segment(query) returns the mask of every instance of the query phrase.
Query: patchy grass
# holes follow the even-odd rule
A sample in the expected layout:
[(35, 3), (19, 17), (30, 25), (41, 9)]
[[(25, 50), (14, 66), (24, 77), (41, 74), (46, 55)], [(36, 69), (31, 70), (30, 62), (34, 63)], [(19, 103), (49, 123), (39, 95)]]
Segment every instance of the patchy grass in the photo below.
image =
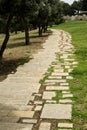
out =
[(74, 78), (73, 80), (70, 80), (70, 87), (72, 92), (74, 96), (73, 101), (74, 99), (73, 112), (73, 119), (72, 119), (74, 123), (74, 129), (77, 130), (86, 130), (87, 128), (87, 21), (67, 21), (67, 22), (62, 24), (58, 26), (53, 27), (56, 29), (60, 29), (64, 30), (68, 32), (72, 35), (72, 40), (74, 47), (75, 45), (76, 50), (75, 52), (76, 58), (79, 63), (77, 68), (75, 68), (71, 74)]
[(60, 91), (55, 91), (56, 95), (56, 96), (51, 99), (56, 100), (57, 100), (57, 101), (62, 98), (62, 92)]
[(54, 67), (52, 66), (50, 66), (47, 71), (44, 75), (43, 79), (40, 80), (40, 84), (44, 84), (45, 83), (45, 79), (46, 81), (50, 75), (51, 75), (54, 70)]
[[(4, 53), (4, 55), (2, 61), (0, 61), (0, 81), (4, 80), (7, 76), (7, 75), (11, 73), (15, 73), (16, 72), (16, 68), (20, 65), (22, 65), (26, 63), (26, 62), (30, 62), (28, 61), (33, 58), (33, 54), (36, 53), (40, 52), (38, 51), (44, 48), (43, 47), (42, 43), (46, 42), (45, 41), (51, 33), (51, 31), (49, 31), (45, 33), (44, 33), (42, 37), (39, 37), (38, 34), (37, 30), (33, 30), (35, 31), (30, 31), (30, 45), (28, 46), (25, 45), (25, 34), (22, 32), (18, 32), (18, 34), (13, 34), (15, 33), (10, 34), (10, 39), (7, 45), (7, 47)], [(0, 47), (2, 42), (3, 42), (4, 36), (3, 34), (0, 34)]]

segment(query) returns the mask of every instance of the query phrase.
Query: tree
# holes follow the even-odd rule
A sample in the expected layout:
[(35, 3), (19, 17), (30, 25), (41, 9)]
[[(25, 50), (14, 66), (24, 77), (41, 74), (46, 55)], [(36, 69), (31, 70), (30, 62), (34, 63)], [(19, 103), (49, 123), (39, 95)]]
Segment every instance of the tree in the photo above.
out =
[(50, 15), (51, 11), (50, 5), (49, 5), (48, 1), (44, 0), (42, 1), (40, 2), (42, 3), (40, 3), (37, 17), (37, 24), (39, 28), (39, 36), (42, 36), (42, 32), (44, 29), (44, 33), (47, 29), (48, 19)]
[(83, 11), (87, 11), (87, 0), (83, 0), (82, 3), (82, 9)]
[(63, 15), (66, 15), (64, 16), (69, 15), (69, 16), (73, 15), (74, 12), (72, 8), (68, 3), (62, 2), (61, 3), (62, 11)]
[(80, 1), (74, 1), (72, 5), (71, 6), (72, 10), (73, 8), (74, 14), (75, 12), (79, 13), (79, 12), (82, 8), (82, 0), (78, 0)]
[(62, 18), (61, 4), (60, 0), (48, 0), (49, 4), (50, 2), (51, 12), (51, 16), (49, 18), (49, 23), (52, 23), (57, 24), (61, 23), (63, 19)]
[(29, 43), (29, 35), (28, 28), (29, 30), (28, 25), (29, 21), (28, 21), (30, 17), (32, 12), (34, 13), (36, 1), (34, 0), (0, 0), (0, 14), (3, 18), (5, 17), (7, 22), (6, 23), (5, 29), (4, 34), (5, 32), (5, 38), (2, 44), (0, 51), (0, 59), (1, 59), (5, 49), (8, 41), (9, 39), (9, 33), (11, 22), (14, 16), (17, 18), (21, 19), (22, 23), (24, 27), (25, 33), (25, 42), (27, 46)]
[(5, 33), (4, 31), (5, 35), (5, 38), (2, 44), (0, 51), (0, 59), (2, 59), (2, 56), (5, 49), (8, 41), (9, 39), (9, 30), (12, 19), (14, 15), (13, 10), (14, 6), (13, 2), (14, 3), (16, 2), (13, 0), (1, 0), (0, 3), (0, 12), (2, 17), (7, 17), (7, 20), (5, 28)]

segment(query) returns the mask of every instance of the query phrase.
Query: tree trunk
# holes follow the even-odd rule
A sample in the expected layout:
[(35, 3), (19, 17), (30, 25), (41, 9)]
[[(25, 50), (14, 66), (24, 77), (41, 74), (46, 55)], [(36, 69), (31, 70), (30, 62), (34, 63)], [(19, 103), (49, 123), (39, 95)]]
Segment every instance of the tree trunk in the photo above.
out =
[(0, 58), (1, 60), (4, 52), (9, 39), (9, 30), (11, 21), (13, 17), (13, 15), (9, 15), (6, 25), (5, 30), (5, 38), (2, 44), (0, 51)]
[(25, 41), (26, 45), (29, 45), (30, 41), (29, 40), (29, 31), (28, 33), (29, 30), (27, 26), (25, 28)]
[(39, 27), (39, 36), (42, 36), (42, 28), (40, 24)]
[(28, 24), (27, 23), (27, 19), (26, 21), (24, 17), (22, 17), (22, 20), (25, 31), (25, 44), (28, 45), (30, 44), (29, 31)]

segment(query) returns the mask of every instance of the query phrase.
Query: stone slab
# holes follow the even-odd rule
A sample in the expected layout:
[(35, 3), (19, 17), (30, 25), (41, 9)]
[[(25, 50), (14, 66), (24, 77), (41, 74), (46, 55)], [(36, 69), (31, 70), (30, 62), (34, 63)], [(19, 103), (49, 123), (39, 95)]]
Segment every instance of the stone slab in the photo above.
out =
[(53, 104), (57, 102), (53, 100), (52, 100), (46, 100), (46, 103), (50, 103)]
[(65, 66), (65, 69), (69, 69), (71, 67), (69, 66)]
[(67, 76), (66, 79), (73, 79), (73, 77), (71, 76)]
[(34, 101), (35, 106), (37, 104), (38, 105), (42, 105), (43, 103), (43, 101)]
[(70, 91), (62, 91), (62, 94), (70, 94)]
[(46, 90), (43, 94), (43, 95), (42, 99), (46, 99), (44, 100), (49, 99), (53, 99), (51, 98), (55, 97), (55, 92), (46, 92)]
[(61, 86), (48, 86), (47, 85), (46, 90), (52, 90), (50, 91), (55, 90), (69, 90), (69, 87)]
[(68, 76), (70, 74), (66, 73), (62, 72), (64, 73), (52, 73), (52, 77), (53, 75), (62, 76)]
[(45, 104), (42, 111), (41, 118), (44, 119), (71, 119), (72, 107), (72, 105), (68, 104)]
[(43, 122), (45, 123), (41, 123), (39, 129), (40, 130), (50, 130), (51, 124), (52, 123), (47, 123)]
[(48, 79), (53, 80), (58, 79), (56, 80), (62, 79), (62, 76), (49, 76)]
[(58, 127), (61, 128), (73, 128), (73, 124), (71, 123), (58, 123)]
[(52, 82), (59, 83), (65, 83), (67, 81), (65, 80), (61, 80), (63, 79), (59, 80), (46, 80), (45, 83), (54, 83)]
[(41, 97), (42, 95), (38, 93), (35, 93), (34, 96), (36, 96)]
[(65, 100), (61, 99), (60, 98), (59, 103), (72, 103), (72, 100), (68, 99), (63, 99)]
[(73, 94), (63, 94), (63, 98), (68, 98), (69, 96), (69, 98), (73, 97)]
[(54, 73), (60, 73), (64, 72), (64, 69), (56, 69), (55, 68)]
[(8, 110), (0, 110), (0, 116), (7, 116), (10, 111)]
[(18, 117), (25, 117), (32, 118), (34, 114), (34, 111), (10, 111), (10, 114), (9, 112), (8, 116), (15, 117), (15, 116)]
[(78, 62), (74, 62), (71, 64), (76, 65), (78, 64)]
[(69, 73), (73, 71), (73, 69), (68, 69), (68, 71)]
[(60, 83), (61, 86), (68, 86), (70, 84), (68, 83)]
[(14, 123), (18, 122), (19, 118), (20, 117), (11, 117), (5, 116), (7, 117), (2, 117), (0, 118), (0, 122), (13, 123)]
[(35, 119), (22, 119), (22, 121), (20, 122), (27, 124), (36, 124), (37, 122), (37, 120)]
[(40, 105), (36, 106), (37, 107), (33, 110), (37, 111), (41, 111), (42, 107), (43, 106), (38, 106)]
[(33, 124), (26, 124), (12, 123), (0, 123), (0, 130), (32, 130), (33, 126)]
[(71, 62), (75, 61), (75, 59), (63, 59), (66, 61), (70, 61)]
[(61, 129), (60, 128), (57, 130), (71, 130), (73, 129), (65, 129), (61, 128)]

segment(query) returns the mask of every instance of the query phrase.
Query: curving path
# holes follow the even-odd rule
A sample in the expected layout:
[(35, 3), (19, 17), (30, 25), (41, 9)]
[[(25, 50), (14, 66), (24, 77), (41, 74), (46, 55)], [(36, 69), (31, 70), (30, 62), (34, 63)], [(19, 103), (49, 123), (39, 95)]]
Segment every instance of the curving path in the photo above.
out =
[[(34, 59), (33, 59), (24, 65), (17, 68), (17, 73), (8, 75), (7, 79), (2, 82), (0, 82), (0, 130), (49, 130), (53, 130), (56, 128), (59, 130), (69, 129), (73, 129), (73, 123), (69, 123), (72, 117), (72, 101), (73, 93), (72, 95), (69, 88), (69, 84), (67, 80), (74, 78), (70, 76), (69, 75), (69, 74), (77, 64), (73, 58), (74, 56), (73, 52), (74, 48), (71, 43), (71, 36), (67, 33), (61, 30), (53, 30), (53, 35), (49, 36), (48, 40), (43, 44), (43, 49), (38, 52), (38, 53), (33, 55)], [(42, 85), (38, 82), (42, 79), (49, 66), (53, 67), (53, 72), (48, 78)], [(60, 93), (61, 95), (59, 99), (57, 99), (53, 100), (53, 97), (56, 97), (56, 91)]]

